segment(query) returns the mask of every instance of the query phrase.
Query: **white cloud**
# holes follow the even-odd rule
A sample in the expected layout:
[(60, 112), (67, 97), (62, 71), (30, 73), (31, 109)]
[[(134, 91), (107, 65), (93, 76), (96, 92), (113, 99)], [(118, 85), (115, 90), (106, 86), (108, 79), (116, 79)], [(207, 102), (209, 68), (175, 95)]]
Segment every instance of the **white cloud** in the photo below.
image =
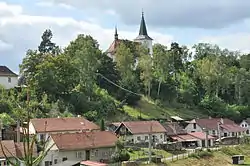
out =
[(5, 2), (0, 2), (0, 17), (7, 16), (13, 16), (21, 14), (22, 12), (23, 11), (21, 6), (15, 5), (10, 5)]
[(232, 50), (236, 50), (245, 53), (249, 53), (250, 51), (250, 33), (235, 33), (233, 34), (217, 36), (205, 36), (200, 39), (199, 42), (205, 42), (209, 43), (216, 44), (223, 48), (227, 48)]
[[(37, 2), (36, 5), (42, 7), (55, 7), (53, 2), (47, 1), (39, 1), (41, 2)], [(74, 7), (73, 6), (62, 3), (59, 3), (58, 6), (62, 8), (69, 9), (67, 10), (74, 9)]]
[[(97, 24), (92, 22), (84, 21), (79, 21), (73, 18), (69, 17), (62, 17), (40, 16), (33, 16), (24, 14), (22, 11), (23, 10), (21, 6), (13, 5), (9, 5), (5, 3), (0, 3), (0, 8), (5, 5), (5, 10), (8, 15), (0, 16), (0, 49), (0, 55), (6, 55), (4, 59), (0, 62), (10, 66), (14, 70), (18, 70), (18, 65), (21, 63), (22, 59), (25, 55), (25, 52), (29, 49), (35, 49), (39, 44), (41, 35), (45, 29), (50, 28), (54, 35), (54, 40), (58, 45), (62, 46), (66, 46), (71, 40), (75, 39), (77, 35), (81, 33), (90, 35), (97, 39), (99, 43), (102, 50), (106, 50), (111, 43), (114, 37), (113, 38), (114, 29), (104, 28)], [(173, 38), (172, 36), (159, 33), (151, 31), (149, 31), (149, 35), (157, 41), (155, 42), (166, 43), (170, 42)], [(119, 31), (120, 38), (126, 38), (131, 40), (135, 38), (138, 33), (136, 28), (134, 32), (126, 31)]]

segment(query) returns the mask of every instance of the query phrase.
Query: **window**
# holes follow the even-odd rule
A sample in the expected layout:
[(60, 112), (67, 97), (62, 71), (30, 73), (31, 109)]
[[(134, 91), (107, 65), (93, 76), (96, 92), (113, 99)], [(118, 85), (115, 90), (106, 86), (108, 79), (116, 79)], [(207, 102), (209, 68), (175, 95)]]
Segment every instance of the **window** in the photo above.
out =
[(52, 165), (52, 161), (50, 161), (50, 165)]
[(45, 166), (50, 166), (50, 161), (45, 161)]
[(247, 129), (246, 134), (249, 134), (249, 130), (248, 131)]
[(227, 137), (227, 133), (224, 133), (224, 137)]
[(216, 135), (216, 134), (215, 130), (212, 130), (212, 135)]
[(82, 158), (82, 152), (76, 152), (76, 158)]
[(145, 136), (145, 140), (148, 140), (148, 136)]
[(98, 150), (95, 150), (95, 157), (98, 157)]
[(57, 164), (58, 163), (57, 159), (54, 159), (54, 164)]
[(139, 140), (140, 142), (141, 138), (140, 135), (139, 137), (138, 135), (137, 140)]
[(63, 156), (62, 161), (66, 161), (67, 159), (67, 157), (64, 157)]
[(232, 132), (232, 136), (235, 136), (235, 134), (236, 133)]
[(164, 136), (160, 135), (160, 139), (164, 138), (162, 137)]
[(8, 83), (11, 83), (11, 77), (8, 77)]
[(42, 134), (40, 134), (40, 141), (44, 141), (44, 135)]
[(193, 126), (194, 129), (196, 129), (196, 123), (194, 123)]

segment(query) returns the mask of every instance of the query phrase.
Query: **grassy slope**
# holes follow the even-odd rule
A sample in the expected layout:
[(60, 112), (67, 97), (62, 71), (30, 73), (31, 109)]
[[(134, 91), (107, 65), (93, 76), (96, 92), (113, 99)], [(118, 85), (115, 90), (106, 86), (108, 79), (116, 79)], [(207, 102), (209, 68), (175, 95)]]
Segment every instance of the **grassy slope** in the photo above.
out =
[(203, 159), (187, 158), (189, 159), (180, 160), (170, 163), (166, 164), (169, 166), (184, 166), (188, 165), (197, 166), (233, 166), (231, 156), (237, 154), (241, 154), (245, 155), (245, 164), (243, 165), (250, 166), (250, 145), (243, 145), (245, 146), (241, 146), (238, 148), (227, 148), (221, 151), (215, 152), (214, 151), (214, 156), (210, 158)]
[(145, 98), (142, 98), (138, 103), (136, 107), (133, 108), (129, 106), (124, 106), (124, 111), (125, 111), (127, 115), (122, 114), (115, 117), (116, 118), (111, 120), (115, 121), (120, 120), (136, 119), (141, 115), (141, 117), (145, 119), (160, 118), (167, 118), (174, 115), (177, 115), (183, 118), (187, 119), (191, 119), (197, 117), (202, 117), (207, 116), (203, 114), (198, 110), (192, 109), (194, 110), (183, 108), (175, 108), (165, 107), (161, 107), (157, 105), (152, 101)]

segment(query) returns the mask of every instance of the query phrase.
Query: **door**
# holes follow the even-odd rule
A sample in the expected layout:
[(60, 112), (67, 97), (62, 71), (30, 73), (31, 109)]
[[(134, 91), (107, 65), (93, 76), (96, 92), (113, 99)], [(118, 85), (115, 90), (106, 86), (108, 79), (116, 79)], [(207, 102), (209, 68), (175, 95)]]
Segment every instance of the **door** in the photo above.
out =
[(86, 160), (90, 160), (90, 150), (86, 150)]

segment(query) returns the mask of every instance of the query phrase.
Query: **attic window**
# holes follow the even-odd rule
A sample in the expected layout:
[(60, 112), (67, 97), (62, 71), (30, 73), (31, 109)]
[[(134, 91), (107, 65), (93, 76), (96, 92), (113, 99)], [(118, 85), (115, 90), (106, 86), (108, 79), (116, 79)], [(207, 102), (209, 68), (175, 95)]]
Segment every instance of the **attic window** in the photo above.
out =
[(11, 77), (8, 77), (8, 83), (11, 83)]

